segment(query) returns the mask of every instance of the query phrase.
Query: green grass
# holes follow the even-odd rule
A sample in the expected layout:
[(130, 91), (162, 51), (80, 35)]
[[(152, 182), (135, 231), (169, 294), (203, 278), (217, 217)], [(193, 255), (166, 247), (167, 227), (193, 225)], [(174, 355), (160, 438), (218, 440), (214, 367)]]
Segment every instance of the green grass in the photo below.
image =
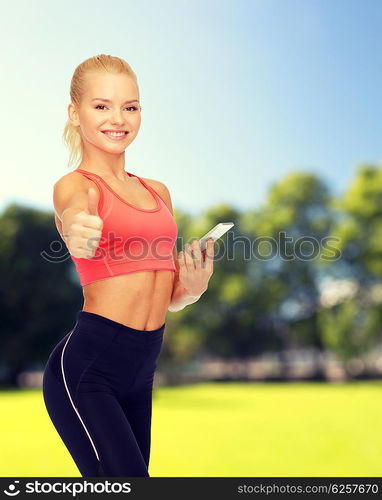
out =
[[(382, 412), (382, 381), (343, 384), (293, 383), (288, 384), (240, 383), (215, 384), (211, 383), (181, 387), (154, 389), (151, 458), (149, 471), (151, 476), (270, 476), (382, 476), (382, 436), (381, 432)], [(52, 424), (46, 411), (40, 390), (0, 392), (1, 437), (0, 476), (51, 476), (64, 477), (81, 475)]]

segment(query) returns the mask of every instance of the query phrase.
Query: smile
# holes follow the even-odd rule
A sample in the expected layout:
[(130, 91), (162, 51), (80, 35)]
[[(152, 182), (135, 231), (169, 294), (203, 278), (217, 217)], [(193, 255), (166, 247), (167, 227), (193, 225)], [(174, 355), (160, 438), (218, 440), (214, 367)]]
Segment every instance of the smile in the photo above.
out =
[(103, 134), (110, 138), (114, 140), (121, 140), (123, 137), (129, 133), (127, 131), (117, 132), (106, 131), (102, 131)]

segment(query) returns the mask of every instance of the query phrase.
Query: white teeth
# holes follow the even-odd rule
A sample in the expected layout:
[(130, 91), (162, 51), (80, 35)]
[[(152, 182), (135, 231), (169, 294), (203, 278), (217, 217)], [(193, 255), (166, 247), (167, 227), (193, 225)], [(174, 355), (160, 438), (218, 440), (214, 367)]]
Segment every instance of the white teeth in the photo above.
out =
[(110, 135), (115, 137), (119, 137), (126, 134), (125, 133), (125, 132), (118, 133), (112, 132), (104, 132), (105, 134)]

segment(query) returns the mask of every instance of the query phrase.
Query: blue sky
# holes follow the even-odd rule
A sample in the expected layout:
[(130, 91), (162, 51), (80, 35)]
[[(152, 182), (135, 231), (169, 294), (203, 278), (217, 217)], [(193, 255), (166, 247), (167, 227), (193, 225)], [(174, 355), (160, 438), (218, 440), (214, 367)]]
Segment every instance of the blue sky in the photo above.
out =
[(138, 75), (142, 107), (142, 123), (138, 138), (126, 149), (126, 170), (141, 176), (161, 180), (170, 190), (174, 207), (196, 214), (216, 203), (227, 202), (241, 210), (257, 207), (264, 201), (269, 186), (293, 170), (314, 171), (326, 181), (333, 193), (341, 193), (351, 180), (359, 164), (381, 162), (382, 112), (381, 88), (382, 4), (379, 0), (239, 0), (235, 2), (224, 0), (146, 0), (58, 2), (20, 0), (2, 5), (1, 56), (2, 118), (1, 122), (3, 177), (0, 187), (0, 209), (13, 200), (35, 207), (52, 210), (52, 184), (67, 172), (68, 152), (62, 141), (62, 132), (67, 116), (70, 80), (76, 66), (86, 58), (102, 53), (123, 57)]

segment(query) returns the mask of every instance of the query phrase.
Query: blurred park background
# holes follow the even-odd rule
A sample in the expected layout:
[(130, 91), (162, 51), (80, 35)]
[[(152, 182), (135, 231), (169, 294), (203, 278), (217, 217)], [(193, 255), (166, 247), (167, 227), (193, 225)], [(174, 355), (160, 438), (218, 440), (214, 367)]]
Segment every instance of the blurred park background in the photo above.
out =
[[(102, 2), (67, 2), (59, 6), (43, 1), (31, 4), (23, 0), (23, 18), (19, 19), (19, 4), (2, 6), (7, 20), (0, 36), (8, 49), (0, 55), (4, 67), (2, 139), (3, 180), (0, 185), (0, 306), (1, 316), (0, 355), (2, 475), (79, 475), (42, 406), (41, 375), (52, 348), (72, 327), (84, 300), (78, 278), (55, 228), (52, 195), (53, 183), (68, 172), (68, 156), (61, 139), (69, 96), (70, 79), (76, 65), (89, 56), (105, 52), (125, 58), (137, 73), (143, 109), (141, 133), (126, 152), (126, 171), (162, 181), (169, 187), (179, 230), (178, 250), (222, 221), (233, 221), (235, 226), (215, 244), (215, 266), (208, 290), (197, 303), (167, 315), (165, 339), (155, 381), (152, 475), (213, 476), (380, 475), (381, 452), (382, 320), (382, 206), (380, 28), (382, 5), (379, 1), (242, 0), (234, 5), (226, 1), (165, 2), (114, 2), (112, 12), (105, 15)], [(16, 19), (21, 28), (16, 35), (11, 28)]]

